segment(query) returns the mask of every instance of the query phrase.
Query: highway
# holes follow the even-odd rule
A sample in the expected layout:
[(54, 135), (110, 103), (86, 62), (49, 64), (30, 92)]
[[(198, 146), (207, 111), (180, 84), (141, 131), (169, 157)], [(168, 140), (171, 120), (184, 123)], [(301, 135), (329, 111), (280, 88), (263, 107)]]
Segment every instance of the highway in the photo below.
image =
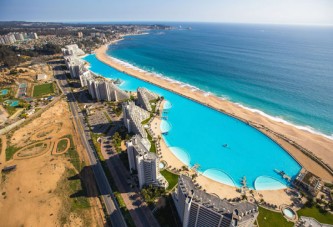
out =
[(64, 74), (63, 70), (56, 70), (53, 64), (54, 74), (56, 81), (59, 87), (62, 91), (65, 96), (67, 96), (68, 101), (73, 117), (75, 124), (80, 135), (81, 140), (86, 149), (89, 159), (95, 178), (98, 187), (108, 216), (109, 216), (112, 226), (126, 227), (127, 226), (117, 202), (113, 194), (113, 193), (103, 169), (97, 157), (98, 157), (96, 152), (89, 142), (90, 138), (89, 128), (85, 126), (83, 116), (80, 110), (76, 101), (75, 97), (71, 91), (66, 79), (66, 75)]

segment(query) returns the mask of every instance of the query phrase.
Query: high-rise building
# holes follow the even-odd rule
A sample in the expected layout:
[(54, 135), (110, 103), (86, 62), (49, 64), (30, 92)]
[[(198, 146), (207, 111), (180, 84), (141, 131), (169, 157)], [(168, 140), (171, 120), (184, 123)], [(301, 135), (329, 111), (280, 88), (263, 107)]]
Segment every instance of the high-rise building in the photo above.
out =
[(145, 88), (140, 87), (140, 88), (137, 89), (138, 103), (138, 105), (142, 107), (144, 109), (148, 111), (152, 111), (152, 109), (150, 101), (155, 100), (159, 97), (158, 95), (150, 91)]
[(82, 32), (78, 32), (78, 38), (83, 38), (83, 33)]
[(99, 101), (121, 101), (129, 99), (130, 97), (128, 93), (124, 91), (119, 88), (109, 79), (98, 76), (91, 72), (92, 71), (87, 70), (87, 71), (81, 73), (80, 76), (81, 85), (82, 87), (87, 86), (88, 88), (89, 94), (93, 97), (91, 98), (96, 99)]
[(4, 39), (1, 35), (0, 38), (0, 44), (4, 45), (5, 44), (6, 44)]
[(24, 36), (23, 33), (14, 33), (15, 39), (18, 41), (23, 41), (24, 40)]
[(136, 134), (131, 140), (126, 143), (129, 163), (131, 172), (137, 171), (139, 182), (139, 187), (141, 188), (144, 186), (152, 185), (154, 186), (166, 188), (168, 187), (168, 183), (163, 176), (159, 173), (159, 159), (156, 154), (149, 151), (150, 147), (150, 142), (146, 139)]
[(242, 227), (252, 227), (259, 213), (256, 205), (246, 201), (234, 203), (231, 203), (226, 200), (218, 198), (216, 195), (209, 194), (197, 188), (190, 177), (184, 175), (180, 175), (178, 181), (178, 188), (173, 195), (173, 198), (180, 218), (184, 227), (208, 226), (229, 227), (233, 227), (237, 226)]
[(85, 54), (84, 51), (79, 48), (77, 44), (73, 44), (71, 45), (66, 45), (65, 48), (63, 48), (61, 49), (64, 56), (72, 55), (76, 56), (80, 56)]
[(125, 127), (128, 129), (128, 132), (132, 132), (139, 135), (144, 138), (147, 138), (147, 133), (142, 124), (142, 122), (150, 117), (150, 113), (147, 111), (134, 104), (134, 102), (131, 101), (123, 103), (123, 119)]
[(70, 72), (71, 77), (74, 78), (79, 78), (80, 74), (84, 71), (84, 61), (77, 57), (73, 55), (68, 55), (70, 56), (64, 56), (66, 65)]

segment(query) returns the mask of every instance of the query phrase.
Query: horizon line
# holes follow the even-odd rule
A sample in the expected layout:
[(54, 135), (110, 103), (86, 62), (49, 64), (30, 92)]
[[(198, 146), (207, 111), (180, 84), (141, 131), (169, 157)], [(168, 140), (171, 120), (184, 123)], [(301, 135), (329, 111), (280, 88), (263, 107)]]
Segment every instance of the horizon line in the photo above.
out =
[(151, 20), (139, 20), (135, 21), (131, 20), (120, 20), (108, 21), (104, 20), (98, 21), (99, 20), (93, 21), (76, 21), (72, 20), (66, 21), (55, 20), (53, 21), (46, 21), (40, 20), (42, 21), (28, 20), (0, 20), (0, 22), (18, 22), (39, 23), (53, 23), (74, 24), (79, 24), (108, 23), (112, 24), (119, 23), (151, 23), (207, 23), (228, 24), (238, 24), (259, 25), (279, 25), (300, 26), (312, 26), (325, 27), (329, 27), (333, 26), (333, 24), (327, 24), (305, 23), (275, 23), (255, 22), (243, 22), (221, 21), (171, 21), (155, 20), (157, 21)]

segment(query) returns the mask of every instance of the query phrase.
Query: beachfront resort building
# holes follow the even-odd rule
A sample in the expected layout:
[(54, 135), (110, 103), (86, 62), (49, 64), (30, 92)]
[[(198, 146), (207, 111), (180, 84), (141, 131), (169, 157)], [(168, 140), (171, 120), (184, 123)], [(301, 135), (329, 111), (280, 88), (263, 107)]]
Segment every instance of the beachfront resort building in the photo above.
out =
[(143, 138), (139, 135), (135, 135), (131, 140), (126, 143), (129, 163), (131, 174), (133, 171), (137, 171), (139, 182), (139, 187), (141, 188), (145, 186), (151, 185), (164, 188), (168, 188), (168, 183), (164, 177), (160, 174), (159, 169), (159, 159), (156, 154), (149, 151), (151, 145), (149, 141), (145, 138)]
[(66, 65), (69, 70), (72, 79), (73, 78), (79, 78), (80, 74), (85, 70), (84, 65), (84, 61), (77, 57), (78, 56), (72, 55), (66, 55), (68, 56), (64, 56)]
[(131, 101), (127, 102), (125, 102), (122, 107), (123, 111), (123, 119), (125, 127), (129, 130), (128, 131), (139, 135), (144, 138), (147, 138), (147, 133), (142, 124), (142, 122), (150, 117), (150, 113), (147, 111), (135, 105), (135, 103)]
[(79, 48), (78, 47), (76, 44), (71, 44), (73, 45), (68, 45), (61, 49), (64, 56), (65, 61), (66, 65), (70, 72), (71, 78), (79, 78), (80, 74), (85, 71), (84, 65), (84, 61), (77, 56), (85, 55), (84, 51)]
[(81, 73), (80, 76), (81, 85), (82, 87), (87, 86), (89, 93), (92, 97), (92, 98), (97, 100), (100, 101), (121, 101), (126, 100), (130, 98), (130, 95), (126, 92), (117, 87), (112, 80), (99, 76), (95, 74), (88, 70), (86, 71)]
[(79, 48), (77, 44), (73, 44), (71, 45), (66, 45), (64, 49), (63, 47), (61, 50), (64, 56), (71, 56), (69, 55), (76, 56), (81, 56), (85, 54), (85, 52), (81, 49)]
[(214, 195), (209, 194), (196, 188), (190, 177), (184, 175), (180, 175), (178, 181), (178, 188), (173, 195), (173, 199), (175, 203), (180, 219), (184, 227), (207, 226), (232, 227), (235, 226), (248, 227), (252, 227), (258, 215), (258, 207), (254, 204), (247, 202), (230, 203), (227, 200), (221, 199)]
[(138, 105), (144, 109), (148, 111), (152, 111), (152, 109), (150, 101), (158, 99), (159, 97), (158, 95), (150, 91), (145, 88), (140, 87), (140, 88), (137, 89)]

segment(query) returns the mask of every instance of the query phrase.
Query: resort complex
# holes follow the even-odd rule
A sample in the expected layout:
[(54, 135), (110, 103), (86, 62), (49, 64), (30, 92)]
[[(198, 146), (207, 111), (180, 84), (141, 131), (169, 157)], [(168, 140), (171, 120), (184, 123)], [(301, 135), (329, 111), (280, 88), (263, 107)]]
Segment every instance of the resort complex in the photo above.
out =
[(132, 173), (136, 171), (138, 176), (139, 182), (139, 187), (147, 186), (151, 185), (164, 188), (166, 189), (168, 187), (168, 183), (163, 176), (159, 173), (159, 159), (155, 153), (149, 151), (151, 144), (147, 139), (143, 138), (139, 135), (134, 135), (131, 140), (126, 143), (127, 148), (127, 152), (130, 170)]
[(258, 207), (252, 203), (246, 202), (240, 202), (233, 204), (214, 195), (209, 194), (196, 188), (190, 177), (181, 174), (178, 179), (178, 188), (173, 196), (177, 211), (184, 227), (207, 226), (215, 226), (228, 227), (235, 226), (250, 227), (254, 225), (258, 215)]
[[(132, 227), (136, 226), (209, 227), (314, 227), (318, 226), (333, 227), (333, 172), (332, 139), (319, 134), (304, 130), (232, 101), (239, 97), (240, 104), (244, 94), (254, 107), (263, 100), (274, 104), (272, 96), (262, 99), (263, 89), (274, 75), (267, 64), (257, 64), (258, 59), (270, 58), (279, 43), (269, 29), (252, 31), (254, 27), (212, 24), (198, 24), (187, 28), (158, 25), (70, 24), (52, 23), (8, 22), (0, 32), (0, 79), (0, 208), (0, 226), (107, 226)], [(251, 34), (250, 48), (239, 45)], [(277, 26), (273, 29), (284, 35), (292, 28), (284, 29)], [(259, 53), (260, 57), (248, 62), (244, 55), (252, 56)], [(261, 76), (250, 82), (246, 81), (254, 72)], [(267, 56), (263, 57), (260, 44), (269, 49)], [(237, 96), (230, 95), (230, 100), (223, 98), (236, 89)], [(165, 39), (171, 41), (164, 43), (156, 49), (156, 44)], [(173, 65), (173, 55), (178, 56), (178, 63)], [(293, 78), (281, 85), (284, 90)], [(234, 39), (240, 30), (241, 40)], [(264, 42), (251, 46), (257, 39)], [(273, 47), (265, 46), (274, 39)], [(185, 46), (180, 39), (189, 39)], [(244, 65), (236, 64), (240, 58)], [(17, 219), (8, 214), (18, 214)], [(207, 37), (204, 43), (199, 37)], [(223, 43), (215, 37), (223, 37)], [(284, 70), (292, 66), (286, 64)]]

